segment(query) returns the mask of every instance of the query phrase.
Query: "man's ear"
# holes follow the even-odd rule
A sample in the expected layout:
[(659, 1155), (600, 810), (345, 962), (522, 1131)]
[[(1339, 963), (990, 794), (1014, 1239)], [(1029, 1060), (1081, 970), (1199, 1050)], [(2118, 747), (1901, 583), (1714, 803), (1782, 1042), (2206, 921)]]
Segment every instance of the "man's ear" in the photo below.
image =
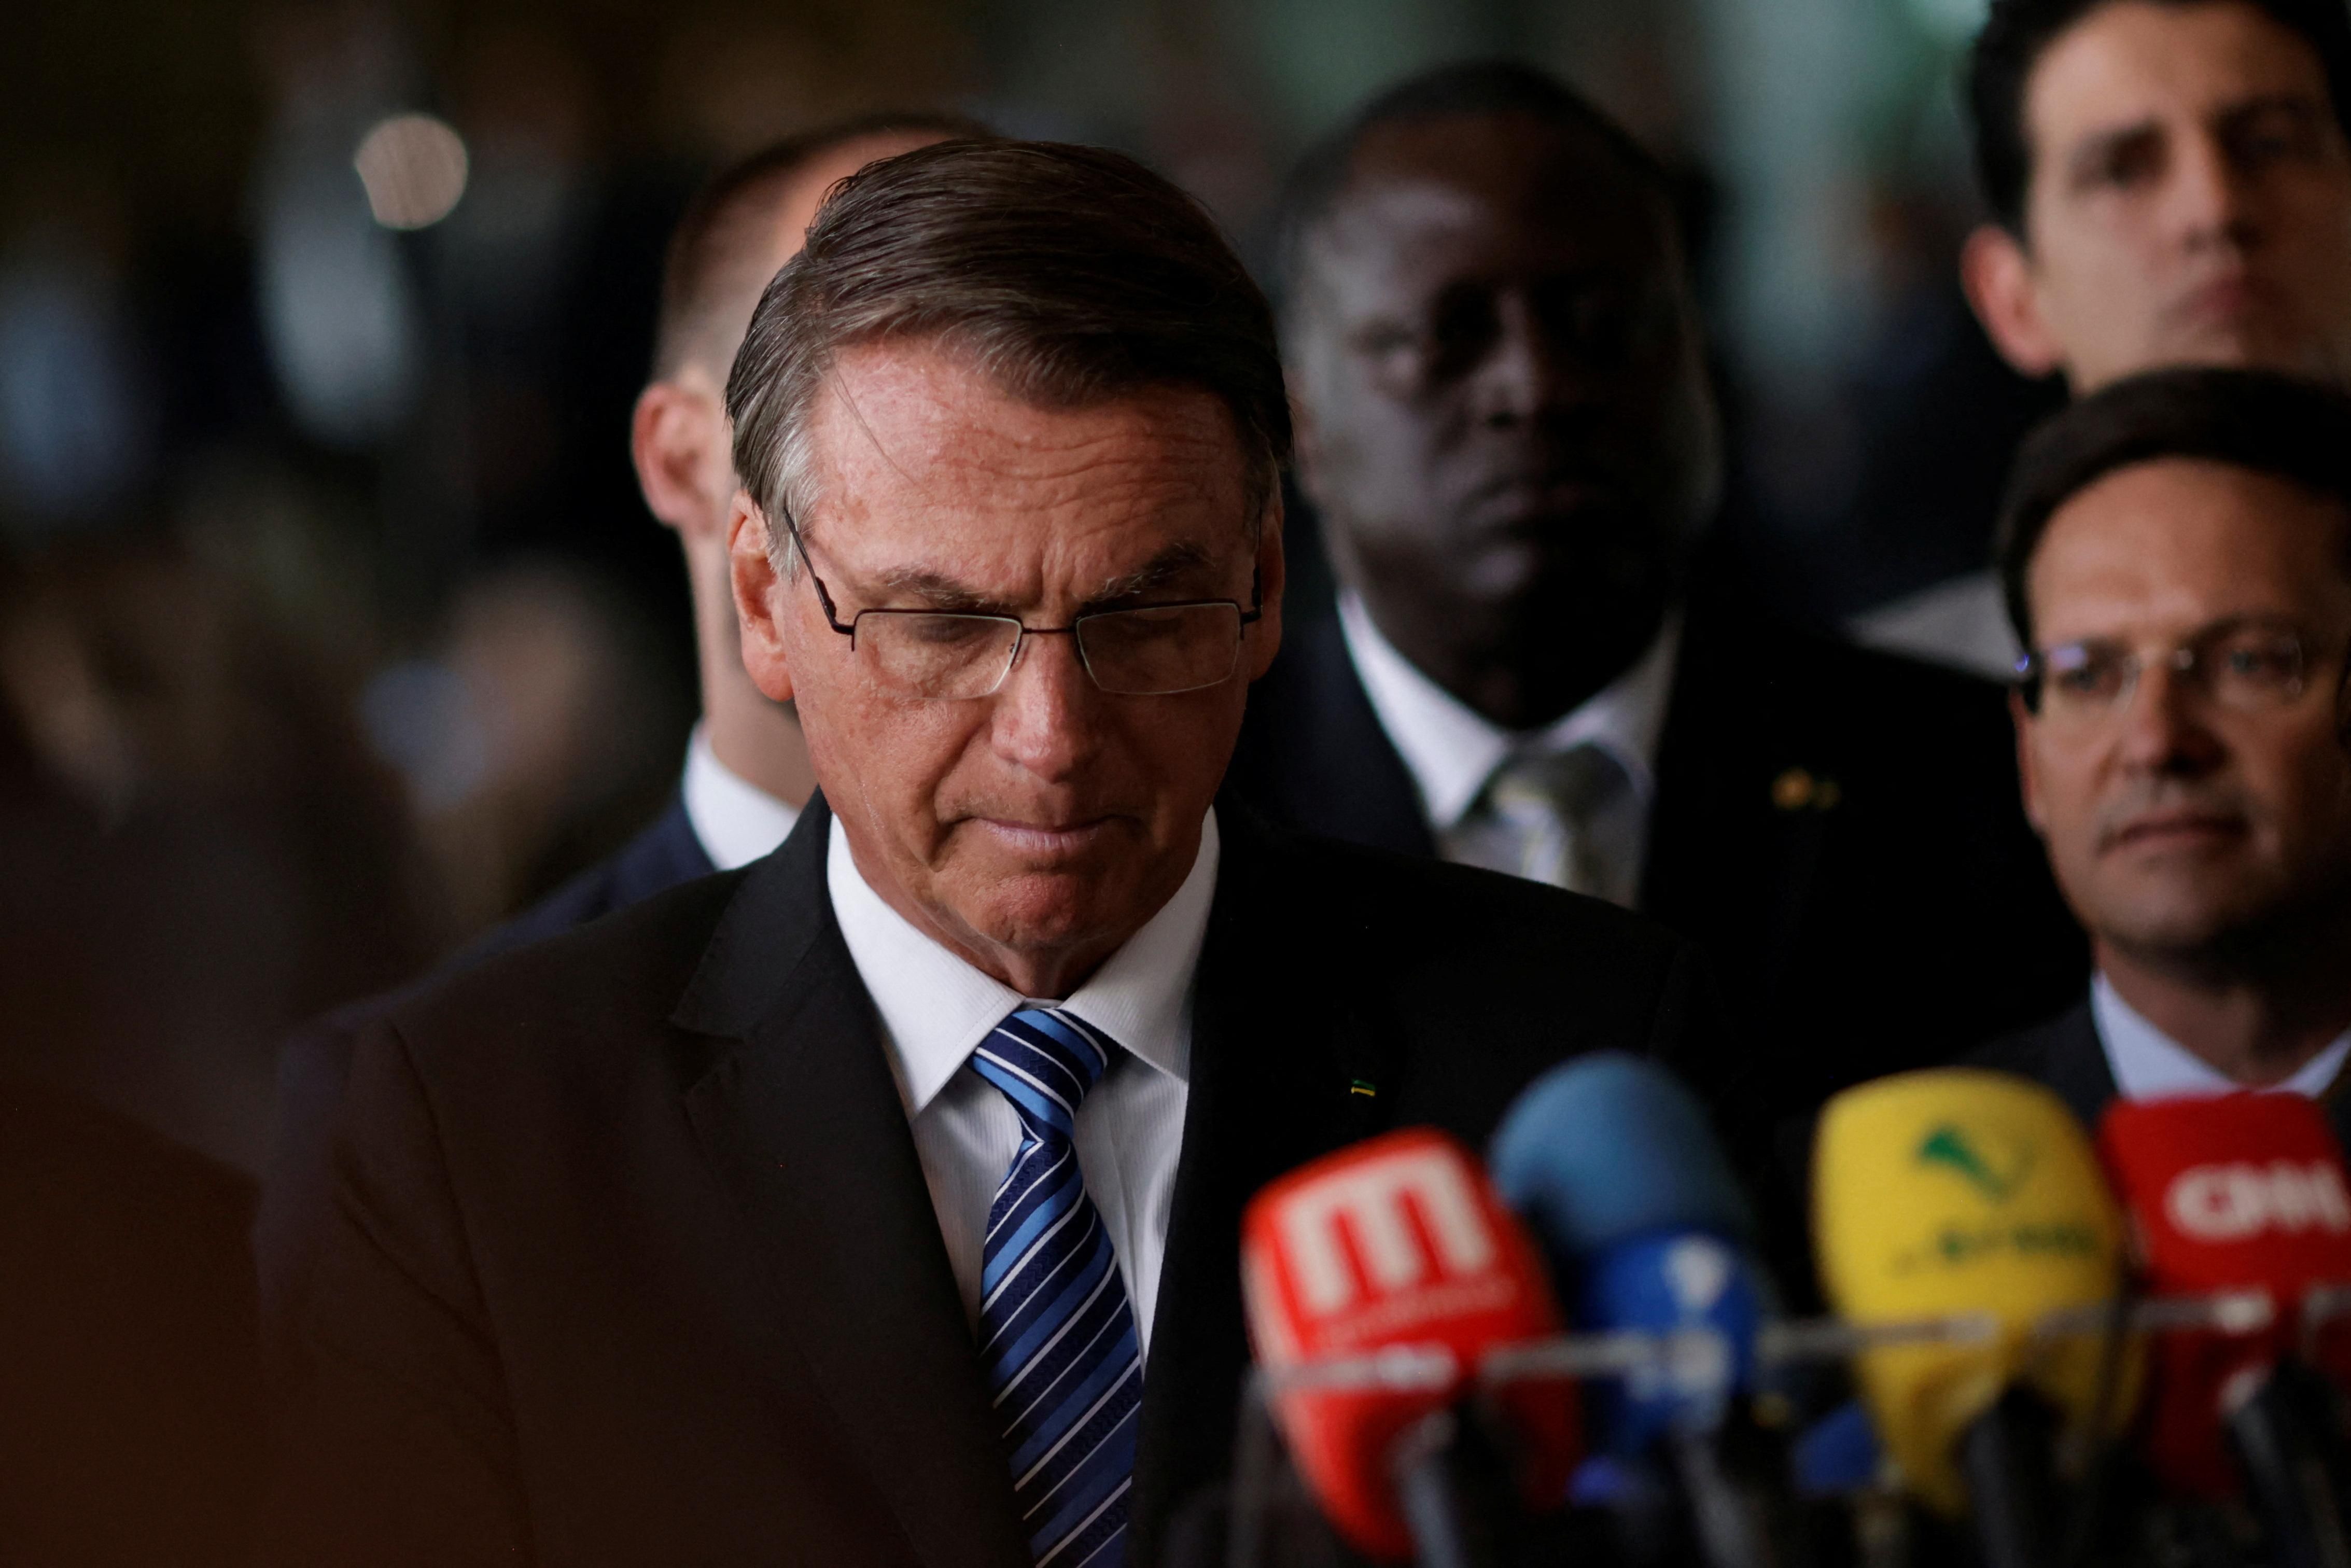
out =
[(1999, 224), (1985, 224), (1970, 234), (1961, 250), (1960, 273), (1963, 287), (1973, 311), (1998, 351), (2020, 373), (2035, 379), (2056, 372), (2063, 365), (2064, 349), (2044, 320), (2036, 293), (2031, 261), (2017, 237)]
[(732, 487), (731, 467), (723, 465), (716, 455), (726, 440), (723, 410), (707, 390), (679, 378), (654, 382), (641, 392), (632, 420), (632, 455), (646, 505), (657, 519), (694, 542), (699, 538), (716, 542), (727, 525), (727, 487)]
[(792, 701), (794, 692), (789, 664), (788, 627), (790, 583), (778, 571), (768, 549), (770, 531), (765, 515), (747, 492), (737, 488), (729, 513), (727, 540), (731, 588), (738, 622), (743, 664), (756, 687), (770, 700), (779, 703)]
[(2034, 831), (2045, 841), (2047, 834), (2040, 802), (2036, 767), (2032, 742), (2032, 727), (2035, 720), (2025, 704), (2022, 692), (2011, 689), (2009, 695), (2009, 706), (2014, 730), (2017, 762), (2023, 811)]
[(1282, 632), (1283, 592), (1286, 587), (1286, 557), (1283, 532), (1285, 507), (1281, 487), (1277, 480), (1267, 501), (1254, 564), (1260, 600), (1260, 619), (1252, 629), (1247, 658), (1247, 679), (1253, 683), (1267, 672), (1280, 648)]
[[(1324, 455), (1317, 424), (1306, 403), (1292, 392), (1289, 399), (1293, 435), (1292, 476), (1301, 493), (1319, 507), (1324, 506), (1321, 477), (1323, 471)], [(1285, 378), (1294, 387), (1300, 371), (1294, 367), (1285, 366)]]

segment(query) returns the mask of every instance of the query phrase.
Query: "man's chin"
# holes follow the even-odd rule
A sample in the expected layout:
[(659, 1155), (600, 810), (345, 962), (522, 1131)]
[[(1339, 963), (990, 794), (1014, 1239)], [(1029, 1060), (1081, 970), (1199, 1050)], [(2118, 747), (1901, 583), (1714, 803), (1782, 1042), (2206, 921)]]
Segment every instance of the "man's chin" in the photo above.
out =
[(1139, 929), (1155, 911), (1137, 911), (1098, 878), (1072, 873), (1028, 873), (972, 880), (949, 892), (949, 903), (961, 923), (992, 946), (1013, 952), (1059, 953), (1098, 948), (1105, 955)]

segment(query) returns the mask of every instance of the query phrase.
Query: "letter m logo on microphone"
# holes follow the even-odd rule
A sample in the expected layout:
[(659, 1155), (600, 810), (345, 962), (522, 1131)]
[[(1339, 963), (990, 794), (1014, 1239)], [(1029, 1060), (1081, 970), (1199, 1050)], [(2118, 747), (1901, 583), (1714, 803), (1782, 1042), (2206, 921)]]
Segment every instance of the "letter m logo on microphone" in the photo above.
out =
[(1479, 1314), (1523, 1315), (1541, 1275), (1534, 1253), (1468, 1149), (1434, 1129), (1406, 1129), (1345, 1149), (1278, 1180), (1253, 1200), (1244, 1222), (1244, 1265), (1259, 1351), (1279, 1361), (1431, 1335), (1441, 1338)]
[(1457, 1151), (1440, 1142), (1418, 1140), (1345, 1165), (1298, 1193), (1279, 1216), (1301, 1308), (1322, 1316), (1353, 1306), (1362, 1292), (1347, 1250), (1350, 1236), (1367, 1282), (1382, 1295), (1409, 1289), (1446, 1274), (1470, 1276), (1492, 1267), (1497, 1250), (1469, 1173)]

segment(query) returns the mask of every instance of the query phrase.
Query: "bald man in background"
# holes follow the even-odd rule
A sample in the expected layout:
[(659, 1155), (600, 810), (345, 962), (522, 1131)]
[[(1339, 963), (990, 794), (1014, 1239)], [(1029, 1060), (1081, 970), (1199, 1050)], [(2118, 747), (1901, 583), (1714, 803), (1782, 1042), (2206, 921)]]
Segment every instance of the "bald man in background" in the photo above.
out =
[[(727, 375), (762, 288), (799, 248), (817, 208), (832, 186), (870, 162), (938, 141), (990, 136), (979, 123), (943, 113), (884, 113), (841, 123), (778, 142), (719, 172), (694, 197), (672, 238), (665, 259), (652, 377), (633, 410), (631, 453), (649, 511), (680, 538), (693, 605), (702, 703), (677, 794), (661, 816), (622, 849), (444, 964), (443, 974), (584, 924), (680, 883), (762, 858), (788, 835), (814, 787), (805, 743), (793, 710), (759, 694), (743, 667), (728, 573), (727, 526), (737, 485), (723, 397)], [(281, 1048), (277, 1127), (254, 1235), (266, 1348), (281, 1369), (297, 1351), (287, 1330), (306, 1283), (320, 1224), (331, 1201), (328, 1151), (358, 1033), (393, 999), (379, 996), (343, 1008), (299, 1031)]]

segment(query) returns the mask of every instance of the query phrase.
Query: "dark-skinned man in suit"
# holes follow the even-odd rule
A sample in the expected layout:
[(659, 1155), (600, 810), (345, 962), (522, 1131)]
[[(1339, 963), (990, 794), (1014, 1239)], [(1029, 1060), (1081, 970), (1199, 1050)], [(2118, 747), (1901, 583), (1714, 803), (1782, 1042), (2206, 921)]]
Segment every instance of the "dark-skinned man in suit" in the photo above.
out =
[[(1710, 570), (1698, 546), (1719, 488), (1715, 415), (1666, 176), (1625, 134), (1560, 84), (1519, 66), (1468, 66), (1409, 81), (1373, 102), (1304, 165), (1290, 197), (1284, 249), (1284, 347), (1299, 412), (1300, 480), (1320, 516), (1343, 592), (1336, 620), (1302, 621), (1252, 704), (1233, 779), (1278, 820), (1372, 845), (1494, 866), (1598, 894), (1650, 914), (1707, 949), (1741, 1042), (1735, 1055), (1692, 1067), (1760, 1190), (1776, 1191), (1810, 1107), (1843, 1083), (1948, 1057), (2057, 1005), (2084, 973), (2083, 952), (2019, 812), (2000, 689), (1988, 683), (1782, 632)], [(1800, 1218), (1791, 1209), (1782, 1245), (1801, 1256)]]
[(1226, 1469), (1247, 1356), (1236, 1246), (1241, 1206), (1269, 1178), (1374, 1131), (1418, 1123), (1481, 1141), (1528, 1080), (1564, 1056), (1607, 1046), (1677, 1058), (1707, 1050), (1709, 990), (1686, 942), (1604, 903), (1485, 873), (1281, 835), (1217, 798), (1249, 693), (1280, 645), (1283, 579), (1279, 476), (1290, 428), (1270, 308), (1203, 211), (1120, 154), (1051, 144), (960, 141), (883, 160), (838, 189), (760, 303), (728, 382), (740, 493), (731, 542), (746, 667), (770, 699), (796, 703), (820, 790), (775, 855), (479, 967), (394, 1008), (361, 1040), (337, 1143), (336, 1205), (306, 1320), (313, 1372), (289, 1401), (271, 1518), (277, 1562), (1021, 1565), (1153, 1563), (1171, 1508)]
[(2121, 381), (2052, 419), (2022, 454), (2002, 526), (2001, 570), (2019, 638), (2033, 652), (2013, 704), (2026, 801), (2063, 888), (2090, 933), (2097, 968), (2088, 994), (2058, 1018), (1989, 1046), (1977, 1060), (2050, 1083), (2092, 1126), (2109, 1102), (2274, 1088), (2334, 1098), (2351, 1049), (2351, 708), (2345, 658), (2351, 646), (2351, 398), (2269, 372), (2184, 369)]

